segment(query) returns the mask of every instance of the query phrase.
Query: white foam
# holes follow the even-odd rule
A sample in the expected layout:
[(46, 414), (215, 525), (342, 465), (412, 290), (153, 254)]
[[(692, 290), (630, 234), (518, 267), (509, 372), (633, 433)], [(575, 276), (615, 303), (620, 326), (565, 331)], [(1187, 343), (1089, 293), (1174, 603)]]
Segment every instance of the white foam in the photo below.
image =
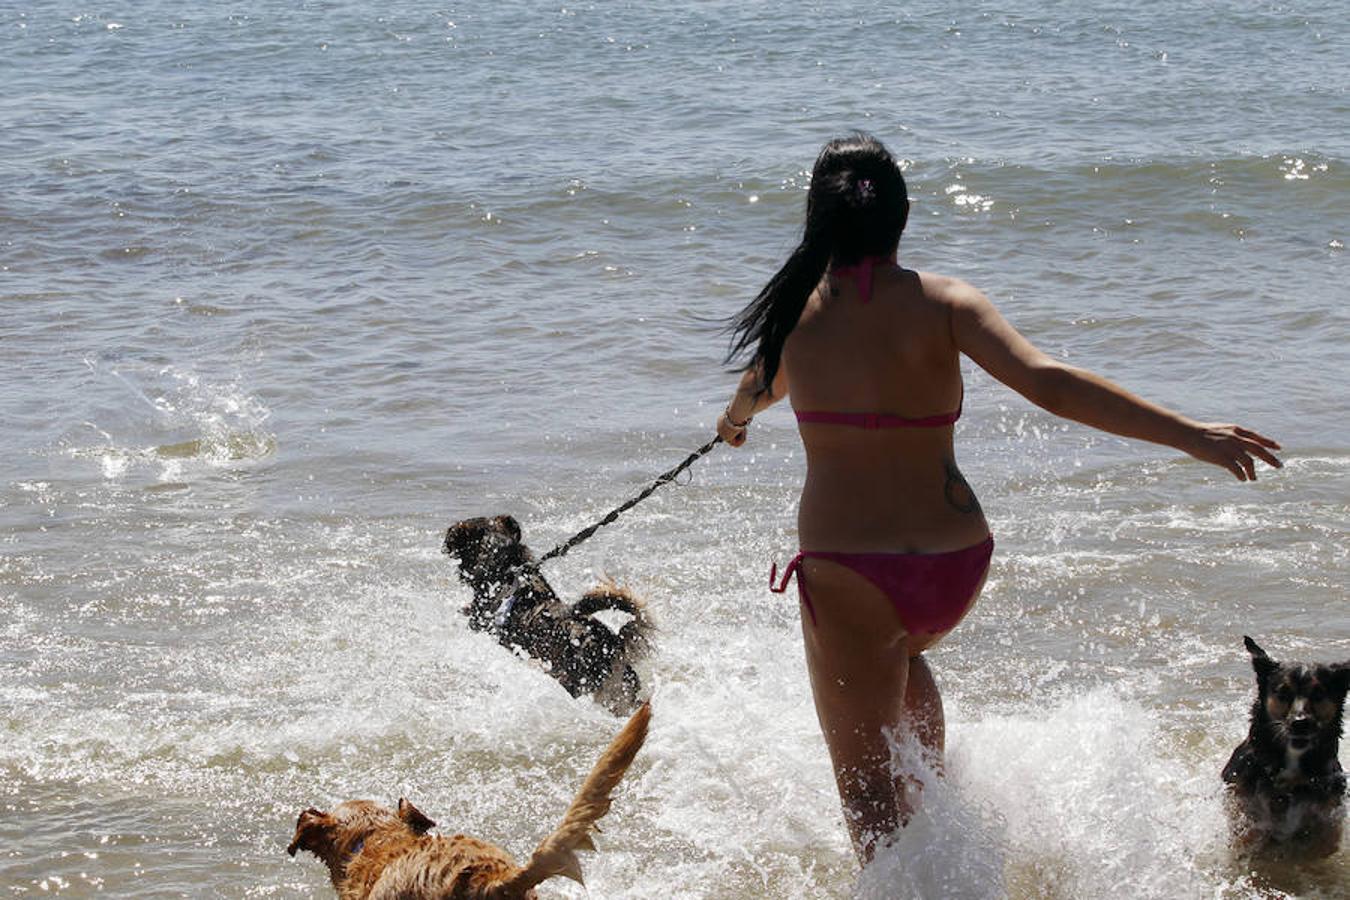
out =
[(1216, 773), (1200, 770), (1168, 751), (1153, 713), (1108, 689), (1098, 689), (1039, 712), (989, 716), (950, 724), (946, 779), (926, 775), (922, 810), (862, 875), (855, 894), (860, 898), (994, 898), (1013, 896), (1083, 898), (1208, 896), (1224, 887), (1224, 877), (1203, 865), (1220, 855), (1224, 836)]

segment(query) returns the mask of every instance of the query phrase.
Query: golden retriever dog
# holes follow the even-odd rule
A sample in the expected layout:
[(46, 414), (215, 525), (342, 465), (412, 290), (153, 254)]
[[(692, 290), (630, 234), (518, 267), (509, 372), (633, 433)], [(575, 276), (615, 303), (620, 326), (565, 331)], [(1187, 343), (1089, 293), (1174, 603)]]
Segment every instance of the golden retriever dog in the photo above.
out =
[(610, 744), (584, 782), (557, 829), (540, 843), (525, 866), (519, 866), (509, 853), (489, 843), (461, 834), (445, 837), (426, 834), (436, 824), (403, 798), (394, 811), (367, 800), (345, 801), (328, 813), (311, 808), (300, 813), (288, 853), (293, 857), (298, 849), (310, 851), (327, 865), (339, 900), (534, 900), (536, 884), (559, 875), (583, 882), (577, 850), (595, 850), (589, 833), (610, 808), (611, 795), (645, 740), (650, 718), (650, 703), (642, 705)]

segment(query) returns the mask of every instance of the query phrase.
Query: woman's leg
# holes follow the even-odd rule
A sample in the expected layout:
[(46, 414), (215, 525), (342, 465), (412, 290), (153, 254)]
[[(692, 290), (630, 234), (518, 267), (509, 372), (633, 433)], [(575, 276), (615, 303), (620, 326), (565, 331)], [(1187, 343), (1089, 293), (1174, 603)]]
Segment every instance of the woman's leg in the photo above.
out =
[[(936, 740), (939, 754), (941, 743), (941, 706), (930, 672), (922, 661), (910, 661), (908, 638), (889, 602), (870, 582), (850, 570), (826, 561), (809, 560), (798, 578), (804, 578), (815, 610), (815, 624), (803, 607), (803, 627), (807, 661), (817, 713), (832, 760), (847, 825), (859, 860), (866, 864), (871, 858), (877, 841), (891, 835), (908, 817), (913, 803), (907, 795), (906, 780), (892, 774), (889, 734), (896, 731), (901, 740), (912, 726), (926, 747)], [(913, 675), (913, 692), (908, 690)]]
[(938, 774), (942, 774), (945, 749), (945, 720), (941, 696), (932, 672), (922, 655), (914, 655), (909, 662), (908, 679), (905, 696), (905, 706), (908, 729), (917, 739), (923, 748), (925, 755), (925, 763), (933, 768)]

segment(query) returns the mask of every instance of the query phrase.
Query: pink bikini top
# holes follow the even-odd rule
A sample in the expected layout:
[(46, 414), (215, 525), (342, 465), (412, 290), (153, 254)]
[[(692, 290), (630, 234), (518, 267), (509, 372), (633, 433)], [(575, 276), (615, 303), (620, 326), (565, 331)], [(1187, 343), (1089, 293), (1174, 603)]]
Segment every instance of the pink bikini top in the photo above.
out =
[(797, 422), (826, 424), (847, 425), (870, 430), (896, 428), (935, 428), (953, 425), (960, 417), (962, 408), (958, 407), (954, 412), (925, 417), (912, 418), (882, 413), (863, 413), (820, 411), (796, 411)]
[[(960, 403), (955, 411), (932, 416), (912, 418), (882, 413), (862, 413), (823, 411), (799, 411), (795, 413), (798, 422), (845, 425), (872, 430), (894, 428), (933, 428), (953, 425), (960, 418), (962, 407)], [(859, 292), (864, 304), (870, 302), (874, 267), (878, 264), (890, 262), (887, 257), (866, 257), (857, 263), (849, 266), (835, 266), (831, 271), (837, 276), (857, 279)]]

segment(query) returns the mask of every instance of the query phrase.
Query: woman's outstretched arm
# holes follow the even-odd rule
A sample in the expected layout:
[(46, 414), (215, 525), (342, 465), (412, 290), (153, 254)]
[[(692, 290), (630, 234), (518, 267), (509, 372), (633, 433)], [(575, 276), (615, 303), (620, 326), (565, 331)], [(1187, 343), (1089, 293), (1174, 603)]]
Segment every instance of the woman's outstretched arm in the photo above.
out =
[(738, 447), (746, 443), (747, 427), (752, 416), (786, 396), (788, 388), (786, 372), (781, 365), (775, 376), (774, 383), (767, 392), (761, 388), (762, 370), (757, 366), (745, 371), (740, 380), (733, 396), (718, 419), (717, 432), (725, 442), (734, 447)]
[(1283, 465), (1271, 451), (1280, 449), (1279, 443), (1254, 431), (1233, 424), (1201, 423), (1145, 400), (1094, 373), (1060, 362), (1043, 353), (1006, 321), (983, 293), (959, 280), (924, 275), (925, 287), (941, 293), (952, 308), (952, 335), (957, 347), (988, 373), (1049, 412), (1112, 433), (1173, 447), (1199, 459), (1225, 468), (1241, 481), (1256, 479), (1254, 457), (1277, 468)]

